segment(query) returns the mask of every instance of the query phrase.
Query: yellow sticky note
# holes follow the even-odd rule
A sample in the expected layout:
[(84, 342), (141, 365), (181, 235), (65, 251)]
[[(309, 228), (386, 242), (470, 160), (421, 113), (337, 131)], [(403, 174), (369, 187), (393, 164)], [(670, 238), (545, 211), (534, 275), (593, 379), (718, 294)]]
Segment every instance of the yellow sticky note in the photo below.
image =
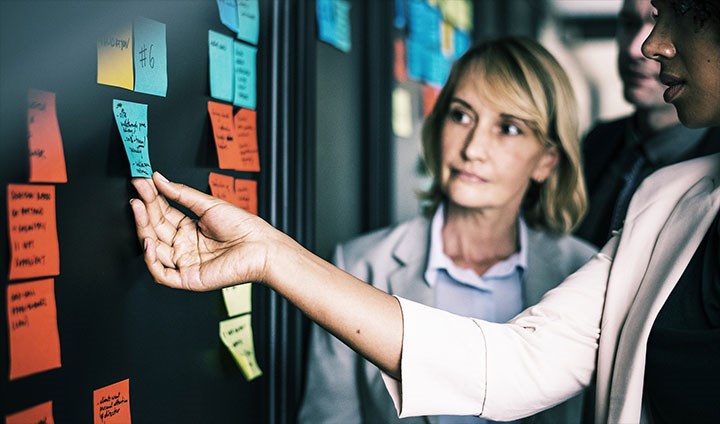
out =
[(396, 136), (404, 138), (410, 138), (413, 132), (412, 123), (412, 102), (410, 92), (403, 88), (398, 87), (393, 90), (393, 103), (392, 118), (393, 130)]
[(125, 88), (132, 91), (134, 87), (133, 58), (133, 48), (132, 25), (127, 23), (126, 25), (101, 37), (97, 41), (97, 83)]
[(224, 300), (229, 316), (233, 316), (251, 312), (252, 308), (251, 299), (251, 284), (243, 284), (225, 288), (222, 291)]
[(246, 379), (250, 381), (262, 375), (262, 371), (256, 361), (255, 356), (251, 323), (251, 313), (226, 320), (220, 322), (220, 337), (223, 342), (230, 351), (238, 364)]

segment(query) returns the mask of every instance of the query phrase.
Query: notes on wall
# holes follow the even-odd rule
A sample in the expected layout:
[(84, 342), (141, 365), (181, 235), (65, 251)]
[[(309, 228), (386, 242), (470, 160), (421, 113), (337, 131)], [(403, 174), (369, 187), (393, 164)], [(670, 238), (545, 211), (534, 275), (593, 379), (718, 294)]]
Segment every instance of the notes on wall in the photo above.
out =
[(165, 97), (168, 85), (167, 72), (166, 24), (139, 16), (134, 22), (134, 40), (133, 44), (135, 79), (134, 91)]
[[(223, 101), (232, 102), (234, 98), (234, 81), (233, 40), (231, 37), (209, 30), (208, 35), (209, 68), (210, 78), (210, 93), (212, 97)], [(218, 0), (219, 3), (223, 0)]]
[(52, 407), (52, 401), (47, 401), (47, 402), (28, 408), (6, 416), (5, 420), (5, 424), (54, 424), (54, 421)]
[(240, 167), (236, 169), (242, 171), (260, 172), (260, 167), (257, 138), (256, 111), (240, 108), (234, 117), (234, 134), (239, 153)]
[(59, 261), (59, 248), (56, 223), (55, 187), (51, 185), (33, 185), (9, 184), (7, 188), (8, 222), (11, 257), (9, 271), (9, 280), (32, 278), (58, 275), (60, 270)]
[(251, 324), (251, 314), (246, 314), (236, 317), (221, 321), (219, 326), (220, 338), (232, 354), (244, 375), (247, 380), (250, 381), (262, 375), (262, 371), (257, 363), (254, 351), (253, 334)]
[(232, 31), (237, 33), (238, 29), (238, 20), (237, 7), (236, 0), (217, 0), (218, 10), (220, 19), (223, 25), (224, 25)]
[(392, 103), (393, 113), (392, 125), (394, 134), (399, 137), (407, 138), (411, 137), (413, 132), (412, 123), (412, 101), (411, 94), (408, 90), (401, 87), (396, 87), (393, 91)]
[(251, 109), (256, 109), (256, 58), (257, 48), (235, 41), (233, 53), (234, 73), (234, 94), (233, 105)]
[(97, 83), (124, 88), (132, 90), (134, 86), (133, 59), (132, 32), (132, 28), (131, 24), (126, 24), (111, 32), (99, 38), (97, 42)]
[(255, 172), (260, 171), (260, 167), (257, 141), (256, 118), (255, 111), (240, 108), (233, 118), (233, 106), (208, 100), (208, 112), (210, 117), (220, 168)]
[(56, 112), (56, 98), (55, 93), (32, 89), (28, 92), (28, 140), (30, 156), (30, 171), (29, 182), (63, 183), (67, 182), (66, 167), (61, 135)]
[(93, 420), (94, 424), (131, 424), (129, 378), (116, 383), (94, 390), (93, 395), (93, 401), (94, 409)]
[(252, 311), (252, 284), (248, 283), (239, 285), (223, 288), (222, 292), (225, 305), (229, 316), (234, 316), (249, 313)]
[(237, 11), (238, 19), (237, 38), (249, 43), (257, 45), (259, 36), (259, 9), (258, 0), (237, 0)]
[(113, 111), (118, 129), (120, 133), (129, 162), (132, 177), (142, 177), (147, 178), (151, 177), (153, 171), (150, 162), (148, 150), (148, 136), (147, 105), (121, 100), (113, 99)]
[(352, 48), (350, 11), (351, 7), (350, 1), (344, 0), (317, 0), (316, 7), (316, 14), (318, 29), (318, 36), (320, 40), (329, 44), (344, 52), (350, 52)]
[(11, 380), (56, 368), (61, 367), (60, 346), (56, 314), (56, 307), (54, 285), (53, 278), (30, 282), (9, 284), (7, 288), (7, 307), (10, 361), (9, 377)]
[(124, 88), (142, 93), (166, 97), (168, 84), (167, 73), (167, 53), (165, 24), (139, 16), (134, 22), (121, 25), (118, 29), (100, 37), (97, 42), (97, 83)]
[(235, 205), (251, 213), (256, 214), (258, 210), (257, 201), (257, 182), (253, 180), (236, 179), (230, 176), (220, 174), (211, 172), (208, 179), (211, 192), (212, 195)]

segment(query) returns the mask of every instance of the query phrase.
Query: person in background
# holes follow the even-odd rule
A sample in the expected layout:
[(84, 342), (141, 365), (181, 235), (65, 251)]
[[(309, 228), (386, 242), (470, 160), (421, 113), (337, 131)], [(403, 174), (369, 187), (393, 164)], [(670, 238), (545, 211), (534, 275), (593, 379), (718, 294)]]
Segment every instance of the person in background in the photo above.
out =
[[(597, 251), (588, 244), (567, 235), (583, 215), (586, 201), (580, 159), (576, 115), (560, 110), (575, 111), (574, 100), (567, 76), (551, 55), (535, 41), (518, 38), (506, 38), (486, 42), (470, 49), (457, 61), (423, 129), (422, 140), (425, 161), (434, 181), (426, 196), (430, 203), (425, 216), (367, 234), (336, 247), (333, 262), (342, 269), (384, 291), (458, 314), (503, 323), (540, 300), (542, 295), (589, 260)], [(300, 423), (401, 423), (377, 368), (316, 324), (312, 329), (305, 394), (300, 413)], [(533, 417), (533, 422), (576, 423), (580, 421), (581, 401), (580, 396)], [(442, 416), (405, 419), (407, 423), (481, 423), (487, 421), (473, 416)]]
[[(507, 421), (535, 414), (576, 395), (597, 374), (595, 420), (599, 423), (678, 422), (720, 423), (720, 360), (720, 285), (717, 218), (720, 207), (720, 153), (665, 167), (646, 179), (632, 198), (622, 229), (584, 266), (508, 323), (494, 323), (457, 315), (388, 294), (327, 263), (260, 218), (223, 201), (154, 173), (152, 179), (132, 179), (139, 197), (130, 201), (147, 268), (156, 282), (177, 289), (204, 291), (255, 281), (266, 284), (383, 371), (383, 379), (401, 417), (452, 414)], [(668, 86), (663, 98), (676, 107), (681, 122), (689, 127), (720, 126), (720, 3), (716, 0), (654, 0), (656, 25), (643, 46), (643, 53), (661, 63), (661, 81)], [(188, 210), (196, 219), (169, 204), (169, 200)]]
[(643, 56), (641, 49), (642, 44), (652, 29), (654, 22), (652, 15), (654, 9), (649, 0), (624, 0), (619, 14), (616, 35), (618, 51), (618, 68), (623, 87), (624, 98), (636, 109), (632, 115), (608, 122), (599, 123), (588, 133), (582, 144), (585, 175), (588, 188), (589, 204), (588, 213), (576, 231), (576, 235), (598, 246), (604, 245), (610, 237), (611, 233), (621, 227), (631, 197), (639, 185), (648, 175), (662, 167), (720, 151), (720, 128), (691, 129), (681, 125), (674, 107), (663, 100), (664, 85), (659, 78), (660, 64)]

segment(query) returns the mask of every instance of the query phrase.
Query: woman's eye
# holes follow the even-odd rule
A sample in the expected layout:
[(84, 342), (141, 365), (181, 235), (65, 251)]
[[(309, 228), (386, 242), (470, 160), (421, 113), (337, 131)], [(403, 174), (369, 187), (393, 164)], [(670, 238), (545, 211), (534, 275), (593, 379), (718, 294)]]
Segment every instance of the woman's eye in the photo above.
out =
[(513, 124), (509, 123), (505, 123), (500, 125), (502, 134), (507, 135), (513, 136), (517, 135), (521, 135), (522, 133), (521, 129), (517, 126)]
[(469, 114), (459, 109), (451, 109), (448, 114), (449, 118), (454, 122), (462, 124), (471, 124), (472, 120)]

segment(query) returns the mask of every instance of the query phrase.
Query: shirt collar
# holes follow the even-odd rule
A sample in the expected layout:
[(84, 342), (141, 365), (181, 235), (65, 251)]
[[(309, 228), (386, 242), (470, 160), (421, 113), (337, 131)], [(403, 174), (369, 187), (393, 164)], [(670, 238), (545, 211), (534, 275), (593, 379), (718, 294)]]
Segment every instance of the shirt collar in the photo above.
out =
[(458, 268), (444, 252), (444, 246), (442, 236), (442, 230), (445, 220), (445, 203), (441, 202), (433, 216), (430, 228), (430, 242), (427, 266), (424, 276), (427, 284), (433, 286), (437, 280), (438, 271), (444, 270), (457, 280), (474, 286), (473, 281), (485, 278), (500, 278), (505, 277), (518, 271), (521, 275), (527, 268), (527, 226), (521, 215), (518, 220), (519, 251), (502, 261), (494, 265), (481, 276), (477, 276), (472, 270)]
[(679, 162), (687, 158), (688, 154), (696, 148), (708, 130), (707, 128), (695, 129), (691, 129), (679, 124), (644, 137), (640, 137), (636, 123), (636, 119), (631, 119), (627, 129), (627, 139), (630, 145), (639, 145), (648, 161), (657, 167), (660, 167)]

